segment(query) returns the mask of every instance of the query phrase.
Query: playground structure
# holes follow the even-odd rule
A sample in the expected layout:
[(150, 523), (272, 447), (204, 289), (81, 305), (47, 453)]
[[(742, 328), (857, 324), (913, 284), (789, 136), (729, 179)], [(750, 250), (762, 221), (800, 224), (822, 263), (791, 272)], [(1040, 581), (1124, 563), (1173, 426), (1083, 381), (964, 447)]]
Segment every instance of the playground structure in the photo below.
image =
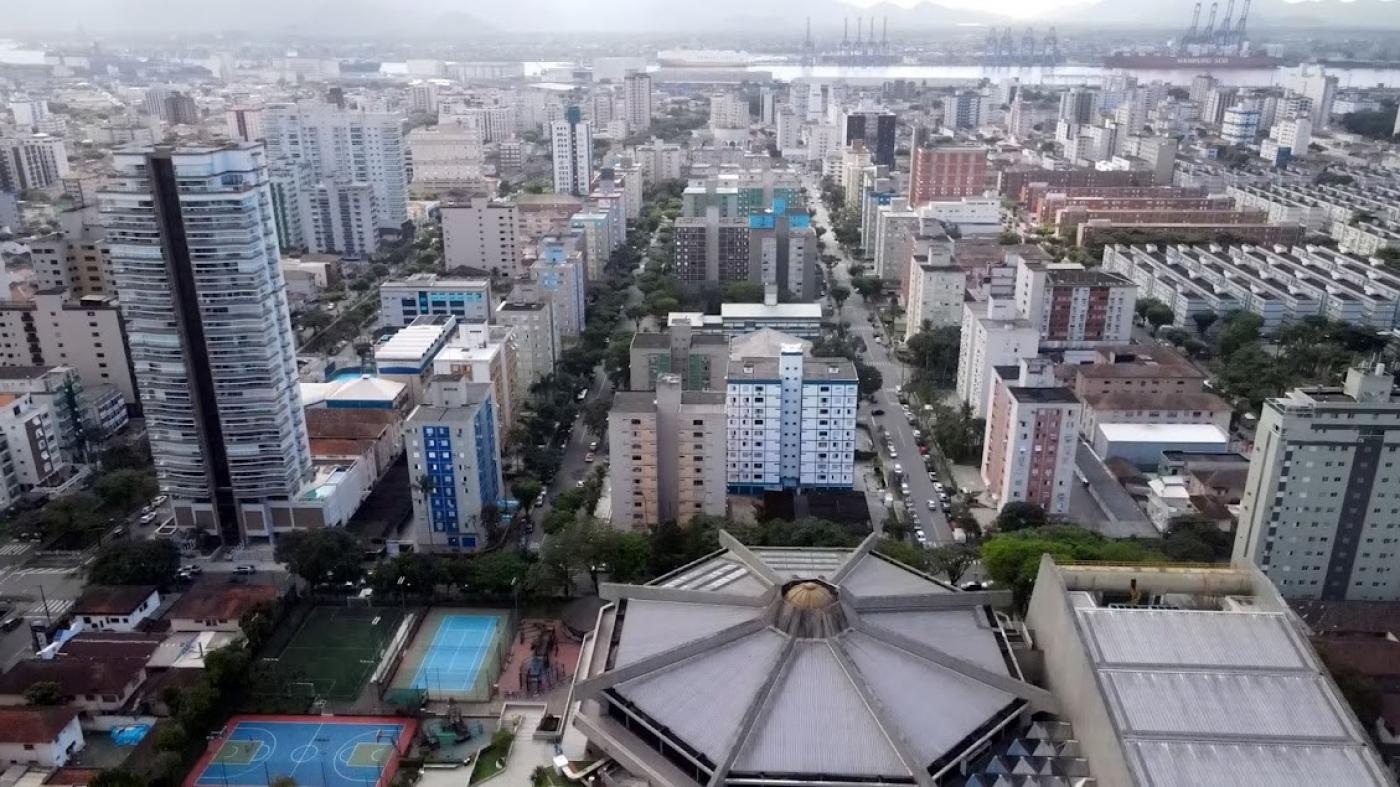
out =
[(538, 696), (568, 683), (572, 677), (571, 670), (576, 660), (578, 642), (559, 621), (526, 620), (520, 625), (507, 669), (513, 670), (514, 686), (503, 687), (503, 695), (507, 698)]

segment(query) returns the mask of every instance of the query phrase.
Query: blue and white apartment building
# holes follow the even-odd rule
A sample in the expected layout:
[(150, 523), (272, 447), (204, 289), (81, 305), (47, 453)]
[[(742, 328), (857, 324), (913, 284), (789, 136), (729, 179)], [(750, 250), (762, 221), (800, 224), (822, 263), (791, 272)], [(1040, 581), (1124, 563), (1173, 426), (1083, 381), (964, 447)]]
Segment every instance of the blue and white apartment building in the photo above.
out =
[(483, 509), (489, 506), (502, 507), (503, 487), (496, 420), (498, 412), (490, 383), (467, 384), (465, 400), (460, 406), (442, 407), (423, 405), (415, 409), (404, 424), (404, 441), (412, 484), (413, 516), (412, 540), (415, 551), (426, 552), (473, 551), (486, 545), (486, 533), (482, 518)]
[(475, 323), (487, 323), (493, 310), (491, 299), (489, 278), (448, 279), (429, 273), (419, 273), (400, 279), (388, 280), (380, 285), (381, 312), (382, 324), (386, 327), (404, 327), (420, 316), (437, 315), (450, 315), (456, 317), (458, 322)]
[(839, 358), (804, 358), (802, 344), (783, 345), (777, 357), (731, 359), (727, 375), (726, 407), (727, 429), (726, 478), (730, 493), (755, 495), (770, 491), (850, 491), (853, 487), (856, 414), (858, 402), (858, 379), (852, 362)]

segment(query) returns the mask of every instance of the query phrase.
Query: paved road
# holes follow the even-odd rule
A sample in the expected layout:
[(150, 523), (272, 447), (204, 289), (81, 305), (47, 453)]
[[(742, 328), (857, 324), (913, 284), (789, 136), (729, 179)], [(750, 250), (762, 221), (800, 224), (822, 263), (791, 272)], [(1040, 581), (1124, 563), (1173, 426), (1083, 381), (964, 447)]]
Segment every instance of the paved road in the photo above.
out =
[[(896, 390), (905, 378), (904, 364), (893, 357), (888, 350), (889, 343), (881, 325), (871, 325), (870, 319), (874, 312), (859, 293), (853, 292), (841, 310), (840, 318), (850, 322), (852, 333), (862, 339), (866, 344), (865, 361), (879, 369), (883, 379), (883, 388), (875, 395), (875, 404), (862, 413), (868, 422), (884, 429), (894, 443), (895, 455), (891, 458), (881, 443), (879, 450), (883, 453), (886, 468), (891, 469), (896, 462), (901, 465), (908, 479), (916, 524), (924, 530), (931, 545), (951, 542), (951, 531), (946, 517), (941, 511), (930, 511), (927, 501), (937, 499), (937, 492), (928, 476), (910, 424), (904, 417)], [(852, 260), (839, 247), (828, 232), (828, 251), (836, 254), (839, 260), (833, 272), (836, 282), (849, 287), (850, 276), (848, 267)], [(819, 199), (820, 187), (818, 181), (808, 178), (807, 187), (814, 197), (815, 221), (828, 228), (832, 226), (828, 212)], [(876, 335), (883, 337), (884, 345), (875, 341)], [(872, 415), (874, 410), (883, 410), (883, 415)], [(950, 479), (939, 478), (942, 483), (950, 484)]]

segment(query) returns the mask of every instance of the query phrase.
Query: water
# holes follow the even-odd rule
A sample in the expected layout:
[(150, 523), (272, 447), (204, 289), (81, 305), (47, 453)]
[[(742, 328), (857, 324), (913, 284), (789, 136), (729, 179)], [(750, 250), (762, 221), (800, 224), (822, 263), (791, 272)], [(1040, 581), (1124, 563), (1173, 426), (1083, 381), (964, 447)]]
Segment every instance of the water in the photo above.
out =
[[(1014, 77), (1026, 85), (1061, 85), (1096, 84), (1112, 73), (1126, 73), (1136, 76), (1141, 84), (1156, 80), (1175, 85), (1189, 85), (1194, 77), (1202, 73), (1210, 73), (1225, 84), (1254, 87), (1291, 85), (1302, 70), (1302, 66), (1250, 69), (1112, 69), (1099, 66), (1051, 66), (907, 65), (867, 67), (775, 65), (752, 65), (747, 70), (771, 73), (775, 79), (786, 81), (797, 79), (822, 80), (842, 80), (854, 83), (877, 83), (895, 80), (941, 82), (966, 82), (987, 79), (996, 82)], [(1400, 87), (1400, 69), (1345, 68), (1327, 68), (1324, 73), (1337, 76), (1341, 87)], [(1315, 75), (1319, 67), (1312, 66)]]
[(372, 370), (364, 370), (358, 367), (352, 367), (337, 370), (333, 373), (329, 381), (340, 381), (357, 379), (366, 374), (372, 373)]

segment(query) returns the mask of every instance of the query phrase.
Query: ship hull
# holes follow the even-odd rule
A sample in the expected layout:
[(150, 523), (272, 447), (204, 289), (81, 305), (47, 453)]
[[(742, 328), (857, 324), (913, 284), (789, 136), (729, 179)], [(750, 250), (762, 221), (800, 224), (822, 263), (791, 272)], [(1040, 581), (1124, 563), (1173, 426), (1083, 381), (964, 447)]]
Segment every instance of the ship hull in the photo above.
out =
[(1217, 55), (1184, 55), (1180, 56), (1168, 55), (1139, 55), (1121, 54), (1105, 56), (1103, 66), (1111, 68), (1153, 69), (1207, 68), (1212, 69), (1245, 69), (1272, 68), (1281, 65), (1281, 59), (1263, 55), (1237, 56)]

